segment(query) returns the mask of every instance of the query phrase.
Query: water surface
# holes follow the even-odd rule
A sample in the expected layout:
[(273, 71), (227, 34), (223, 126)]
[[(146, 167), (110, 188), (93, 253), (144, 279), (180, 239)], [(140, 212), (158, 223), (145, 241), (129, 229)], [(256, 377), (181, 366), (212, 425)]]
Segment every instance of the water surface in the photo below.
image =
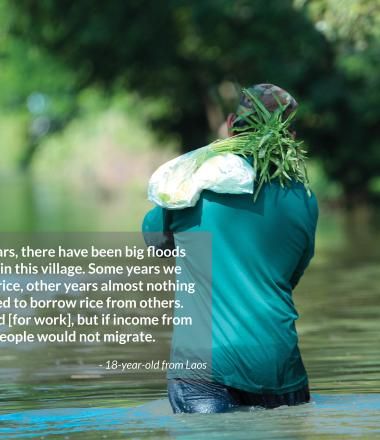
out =
[[(380, 264), (380, 219), (363, 215), (349, 217), (325, 210), (322, 214), (318, 232), (316, 256), (302, 281), (294, 293), (294, 299), (300, 313), (297, 325), (304, 362), (309, 374), (313, 402), (293, 408), (243, 411), (220, 415), (172, 415), (166, 399), (165, 378), (161, 373), (106, 371), (98, 367), (106, 359), (151, 359), (168, 349), (171, 334), (161, 334), (163, 343), (147, 350), (145, 346), (130, 346), (92, 344), (69, 346), (56, 345), (2, 346), (0, 357), (0, 438), (65, 438), (69, 439), (124, 438), (218, 438), (249, 439), (254, 438), (299, 439), (361, 436), (380, 437)], [(0, 194), (0, 200), (7, 209), (1, 220), (1, 230), (88, 230), (117, 231), (137, 229), (145, 203), (136, 204), (126, 200), (123, 211), (121, 201), (102, 200), (95, 197), (79, 198), (73, 193), (68, 195), (56, 189), (41, 189), (28, 184), (11, 182), (8, 187), (3, 185)], [(143, 191), (135, 190), (134, 200), (143, 199)]]

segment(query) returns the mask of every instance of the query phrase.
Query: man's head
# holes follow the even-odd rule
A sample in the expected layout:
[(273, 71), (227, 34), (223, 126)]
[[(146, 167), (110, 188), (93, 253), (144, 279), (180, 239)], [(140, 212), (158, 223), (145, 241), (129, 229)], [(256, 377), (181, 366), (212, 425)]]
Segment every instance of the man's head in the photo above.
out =
[[(284, 112), (284, 118), (288, 117), (293, 112), (297, 109), (298, 105), (297, 101), (285, 90), (273, 84), (267, 84), (259, 84), (248, 87), (247, 90), (258, 98), (270, 112), (275, 111), (279, 106), (278, 100), (282, 105), (287, 106)], [(227, 118), (227, 125), (229, 133), (233, 134), (233, 129), (238, 127), (243, 128), (246, 123), (242, 120), (237, 120), (238, 116), (243, 114), (249, 111), (253, 111), (254, 107), (253, 103), (247, 96), (242, 93), (240, 99), (239, 104), (235, 113), (230, 113)]]

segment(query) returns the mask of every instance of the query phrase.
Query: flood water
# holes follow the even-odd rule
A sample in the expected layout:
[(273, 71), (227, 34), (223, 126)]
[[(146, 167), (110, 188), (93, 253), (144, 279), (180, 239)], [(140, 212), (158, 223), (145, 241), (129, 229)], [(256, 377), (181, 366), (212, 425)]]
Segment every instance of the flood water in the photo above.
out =
[[(380, 438), (380, 218), (363, 213), (353, 218), (326, 209), (322, 211), (318, 231), (316, 255), (309, 269), (294, 293), (294, 299), (300, 314), (297, 324), (302, 355), (309, 375), (312, 398), (312, 403), (291, 408), (283, 407), (273, 410), (254, 409), (226, 414), (172, 416), (166, 397), (165, 379), (162, 373), (106, 371), (97, 366), (106, 359), (153, 359), (155, 351), (168, 349), (170, 334), (162, 334), (163, 346), (147, 350), (145, 346), (129, 346), (90, 344), (82, 345), (38, 345), (20, 346), (2, 345), (0, 355), (0, 438), (59, 438), (72, 439), (171, 438), (292, 439), (369, 437)], [(146, 203), (135, 204), (130, 200), (105, 201), (92, 196), (81, 200), (52, 191), (13, 183), (0, 189), (0, 202), (8, 208), (0, 220), (1, 230), (80, 230), (119, 231), (136, 229)], [(135, 201), (143, 197), (143, 190), (137, 189), (134, 196)]]

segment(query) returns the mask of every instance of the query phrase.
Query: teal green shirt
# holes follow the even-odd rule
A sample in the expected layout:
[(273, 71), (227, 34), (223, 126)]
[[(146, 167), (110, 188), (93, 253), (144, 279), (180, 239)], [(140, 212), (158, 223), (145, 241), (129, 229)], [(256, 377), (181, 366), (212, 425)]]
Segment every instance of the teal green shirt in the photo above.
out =
[[(317, 200), (314, 195), (308, 196), (303, 184), (295, 183), (284, 189), (276, 182), (263, 186), (255, 203), (251, 195), (219, 194), (204, 190), (196, 207), (179, 210), (166, 210), (156, 207), (146, 215), (143, 224), (143, 232), (170, 230), (175, 233), (190, 231), (209, 231), (212, 237), (212, 360), (213, 380), (239, 389), (259, 393), (273, 393), (278, 394), (297, 390), (309, 382), (300, 354), (295, 324), (298, 314), (293, 301), (292, 292), (314, 254), (314, 243), (318, 212)], [(160, 245), (165, 246), (165, 234)]]

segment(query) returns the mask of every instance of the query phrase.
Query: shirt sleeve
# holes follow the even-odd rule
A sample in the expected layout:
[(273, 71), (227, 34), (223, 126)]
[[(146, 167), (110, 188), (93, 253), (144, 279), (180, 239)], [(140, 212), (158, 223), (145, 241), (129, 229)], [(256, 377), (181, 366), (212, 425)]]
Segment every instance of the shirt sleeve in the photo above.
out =
[(314, 255), (315, 249), (315, 243), (314, 238), (311, 243), (305, 251), (300, 260), (291, 278), (290, 283), (293, 290), (296, 287), (298, 283), (305, 271)]
[(318, 209), (318, 205), (316, 199), (314, 198), (315, 202), (314, 207), (313, 217), (314, 217), (312, 225), (310, 229), (310, 233), (308, 243), (308, 245), (300, 259), (300, 260), (290, 280), (290, 283), (293, 290), (296, 287), (304, 273), (314, 255), (315, 251), (315, 237), (318, 218), (319, 214)]
[(145, 215), (142, 225), (142, 230), (145, 242), (147, 246), (153, 246), (160, 249), (174, 249), (174, 238), (173, 233), (170, 229), (171, 214), (169, 210), (156, 206)]

